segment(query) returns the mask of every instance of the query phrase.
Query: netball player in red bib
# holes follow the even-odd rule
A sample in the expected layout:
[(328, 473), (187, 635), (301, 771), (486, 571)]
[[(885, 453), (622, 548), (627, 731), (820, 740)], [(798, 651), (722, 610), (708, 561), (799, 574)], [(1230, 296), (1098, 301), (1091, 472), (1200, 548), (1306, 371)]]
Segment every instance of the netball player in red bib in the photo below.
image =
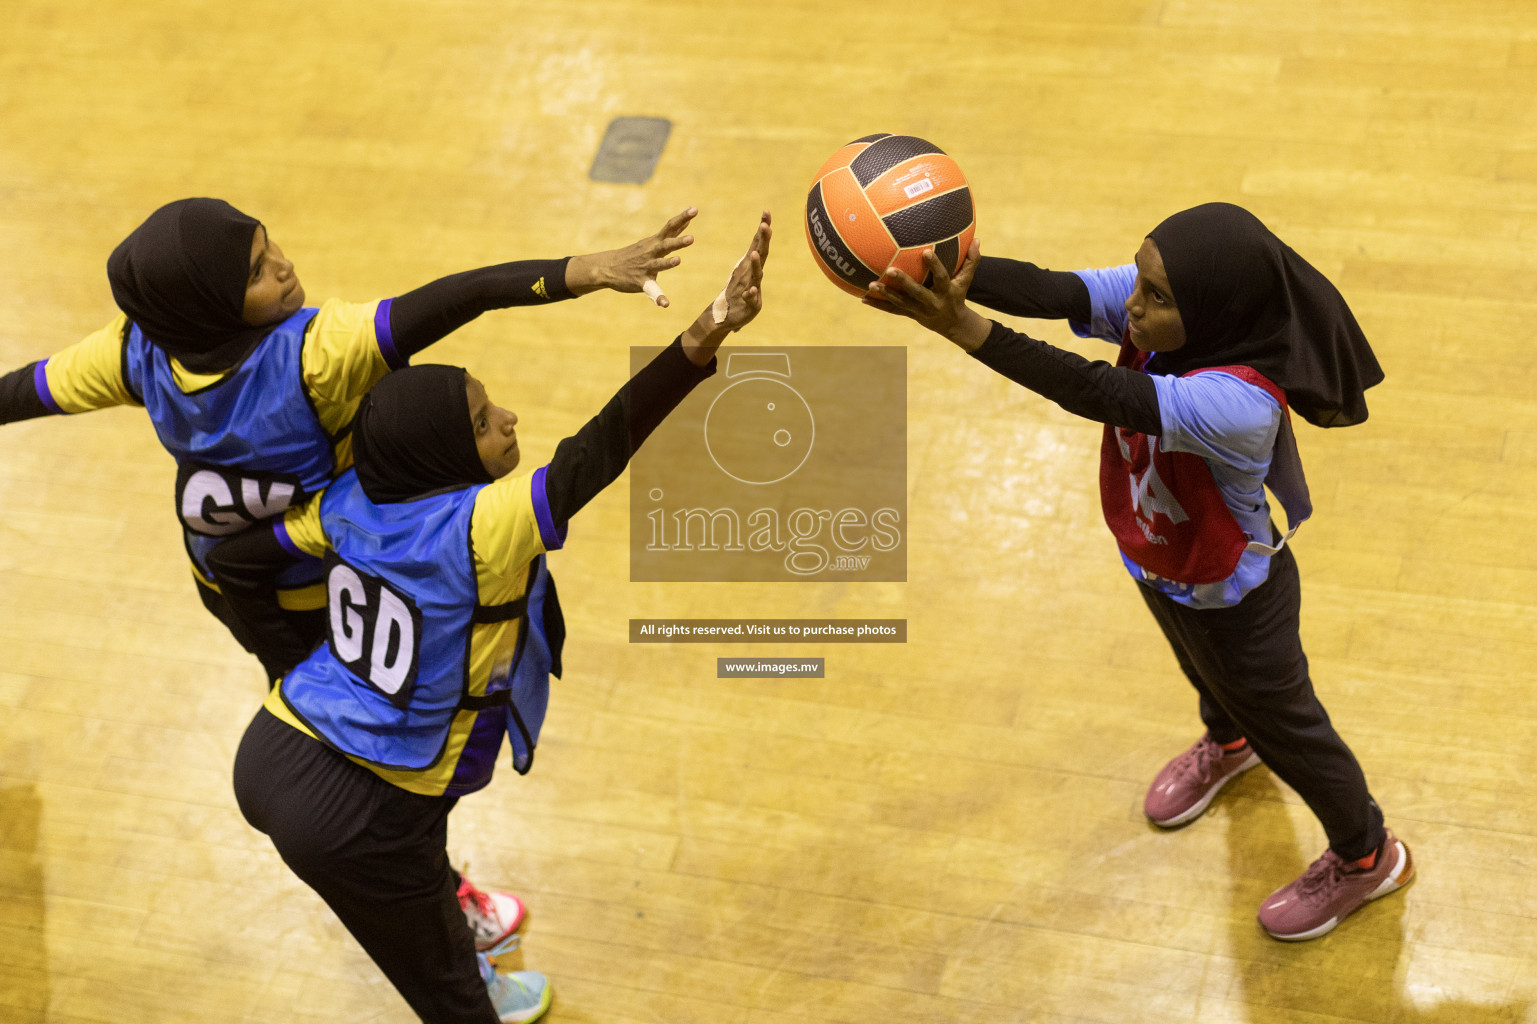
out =
[[(1100, 469), (1101, 506), (1124, 562), (1198, 696), (1204, 735), (1155, 776), (1144, 809), (1156, 826), (1174, 827), (1198, 818), (1228, 781), (1262, 761), (1303, 798), (1325, 829), (1330, 847), (1300, 877), (1272, 894), (1259, 909), (1260, 924), (1275, 938), (1300, 941), (1325, 934), (1363, 903), (1402, 888), (1414, 874), (1408, 847), (1386, 827), (1357, 760), (1335, 730), (1313, 689), (1298, 630), (1300, 591), (1297, 564), (1286, 541), (1312, 510), (1290, 420), (1293, 412), (1319, 427), (1351, 426), (1367, 418), (1364, 391), (1384, 379), (1375, 357), (1343, 298), (1328, 280), (1246, 211), (1228, 204), (1208, 204), (1170, 216), (1143, 240), (1132, 265), (1073, 273), (1053, 272), (1010, 260), (981, 258), (976, 243), (953, 279), (930, 253), (931, 289), (893, 269), (872, 285), (866, 304), (913, 318), (997, 371), (1074, 413), (1104, 423)], [(1014, 315), (1069, 320), (1076, 333), (1120, 343), (1117, 363), (1091, 362), (987, 320), (966, 305), (967, 295), (983, 305)], [(1286, 531), (1273, 526), (1266, 485), (1282, 503)]]

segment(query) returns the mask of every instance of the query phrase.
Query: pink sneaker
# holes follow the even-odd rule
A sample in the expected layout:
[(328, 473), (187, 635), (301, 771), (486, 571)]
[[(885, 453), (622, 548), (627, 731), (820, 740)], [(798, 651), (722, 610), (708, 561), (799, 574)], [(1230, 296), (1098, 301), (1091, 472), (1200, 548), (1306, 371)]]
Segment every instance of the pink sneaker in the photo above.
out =
[(1190, 748), (1169, 762), (1155, 778), (1146, 796), (1144, 808), (1146, 816), (1157, 826), (1170, 828), (1184, 824), (1201, 815), (1224, 786), (1235, 777), (1261, 762), (1248, 743), (1234, 751), (1225, 751), (1207, 733)]
[(1258, 914), (1259, 923), (1272, 937), (1287, 941), (1302, 941), (1325, 935), (1347, 916), (1368, 902), (1401, 889), (1412, 880), (1414, 873), (1412, 857), (1406, 845), (1387, 829), (1385, 841), (1373, 868), (1363, 870), (1352, 866), (1329, 849), (1296, 880), (1273, 893), (1262, 905)]
[(482, 892), (462, 874), (457, 894), (459, 902), (474, 935), (477, 951), (484, 952), (491, 949), (509, 937), (522, 923), (526, 915), (526, 908), (518, 898), (510, 894)]

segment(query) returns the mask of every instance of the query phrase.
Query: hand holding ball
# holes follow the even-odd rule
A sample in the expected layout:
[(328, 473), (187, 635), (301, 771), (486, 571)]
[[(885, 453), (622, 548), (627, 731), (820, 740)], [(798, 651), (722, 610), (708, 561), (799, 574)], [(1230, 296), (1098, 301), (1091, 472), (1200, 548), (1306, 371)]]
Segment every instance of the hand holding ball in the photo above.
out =
[(929, 247), (952, 274), (959, 268), (975, 232), (975, 212), (969, 187), (956, 162), (931, 143), (911, 136), (876, 134), (849, 143), (832, 156), (818, 172), (807, 199), (806, 236), (818, 265), (833, 283), (853, 295), (863, 298), (868, 288), (889, 266), (896, 266), (919, 282), (928, 275), (921, 253)]

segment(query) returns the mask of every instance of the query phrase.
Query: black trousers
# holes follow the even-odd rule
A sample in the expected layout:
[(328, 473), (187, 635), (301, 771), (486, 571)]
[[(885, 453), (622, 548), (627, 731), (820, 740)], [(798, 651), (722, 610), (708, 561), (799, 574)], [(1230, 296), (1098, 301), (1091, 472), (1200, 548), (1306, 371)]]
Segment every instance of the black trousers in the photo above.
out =
[[(272, 664), (269, 657), (264, 657), (264, 651), (269, 645), (259, 643), (251, 628), (235, 614), (225, 595), (200, 582), (194, 581), (199, 596), (206, 609), (223, 623), (243, 649), (262, 660), (271, 686), (298, 661)], [(327, 610), (323, 607), (311, 610), (283, 610), (284, 621), (293, 629), (295, 645), (307, 652), (326, 638), (327, 626)]]
[(1200, 715), (1213, 739), (1222, 744), (1245, 737), (1265, 764), (1302, 798), (1321, 822), (1333, 850), (1344, 859), (1359, 859), (1378, 849), (1384, 837), (1382, 814), (1369, 792), (1360, 764), (1333, 726), (1312, 685), (1299, 635), (1300, 581), (1295, 559), (1289, 545), (1272, 557), (1269, 577), (1233, 607), (1195, 611), (1140, 583), (1137, 587), (1172, 647), (1181, 669), (1199, 694)]
[(495, 1024), (499, 1020), (479, 973), (473, 936), (457, 900), (458, 875), (450, 867), (446, 850), (446, 824), (456, 799), (413, 794), (394, 786), (261, 709), (250, 724), (238, 748), (234, 771), (235, 794), (246, 821), (270, 837), (286, 864), (326, 902), (422, 1020), (431, 1024)]

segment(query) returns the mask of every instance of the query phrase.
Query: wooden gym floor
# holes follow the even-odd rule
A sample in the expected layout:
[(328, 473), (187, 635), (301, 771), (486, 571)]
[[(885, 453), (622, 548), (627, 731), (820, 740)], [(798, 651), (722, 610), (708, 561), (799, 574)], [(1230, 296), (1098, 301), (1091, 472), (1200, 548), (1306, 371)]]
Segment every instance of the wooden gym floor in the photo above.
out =
[[(483, 884), (511, 887), (531, 904), (522, 962), (554, 979), (552, 1022), (940, 1021), (1487, 1024), (1537, 1020), (1537, 639), (1537, 404), (1528, 338), (1537, 305), (1537, 18), (1523, 0), (1094, 0), (973, 4), (360, 2), (0, 2), (0, 368), (14, 368), (73, 342), (113, 315), (103, 262), (118, 240), (163, 201), (216, 194), (259, 216), (297, 264), (311, 297), (383, 298), (461, 268), (628, 243), (686, 204), (698, 204), (697, 244), (666, 282), (672, 310), (605, 293), (547, 310), (492, 313), (434, 349), (431, 359), (468, 364), (519, 415), (526, 457), (541, 461), (623, 381), (630, 345), (665, 343), (715, 294), (765, 205), (780, 217), (764, 312), (743, 343), (908, 345), (910, 568), (906, 584), (629, 584), (624, 483), (583, 512), (555, 563), (573, 632), (537, 766), (527, 779), (508, 771), (456, 811), (450, 848)], [(1207, 199), (1244, 203), (1342, 287), (1389, 373), (1360, 429), (1299, 432), (1318, 511), (1296, 540), (1304, 581), (1303, 631), (1319, 690), (1420, 867), (1419, 882), (1310, 945), (1272, 943), (1253, 922), (1258, 902), (1324, 849), (1317, 822), (1265, 769), (1248, 775), (1183, 832), (1157, 834), (1139, 813), (1150, 776), (1200, 733), (1192, 696), (1116, 559), (1092, 493), (1099, 432), (971, 363), (937, 338), (864, 309), (820, 278), (800, 237), (804, 190), (818, 164), (844, 141), (875, 131), (921, 134), (947, 148), (971, 177), (985, 250), (1064, 269), (1124, 262), (1161, 217)], [(235, 744), (264, 692), (258, 668), (198, 606), (170, 513), (173, 467), (137, 409), (6, 426), (0, 453), (0, 1017), (8, 1022), (402, 1022), (411, 1014), (333, 918), (238, 815), (228, 781)], [(630, 616), (905, 617), (907, 645), (805, 648), (627, 645)], [(669, 117), (674, 130), (654, 179), (641, 187), (591, 183), (585, 175), (607, 121), (628, 114)], [(825, 654), (824, 681), (717, 681), (717, 655)], [(1039, 336), (1105, 356), (1057, 324), (1029, 324)]]

